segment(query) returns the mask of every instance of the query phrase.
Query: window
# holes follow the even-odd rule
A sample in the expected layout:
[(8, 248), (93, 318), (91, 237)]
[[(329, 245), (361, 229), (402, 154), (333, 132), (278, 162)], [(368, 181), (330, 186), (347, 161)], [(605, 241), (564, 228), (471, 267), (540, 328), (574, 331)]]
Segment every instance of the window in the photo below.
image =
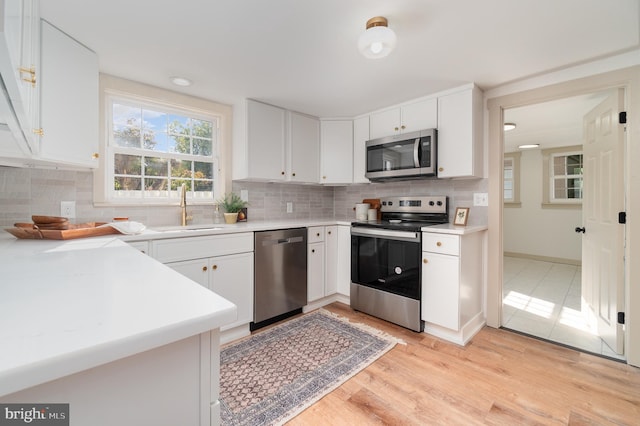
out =
[(543, 207), (550, 208), (581, 208), (583, 191), (583, 157), (581, 145), (563, 147), (542, 150), (543, 160)]
[(157, 202), (163, 200), (178, 199), (180, 186), (185, 183), (188, 197), (195, 200), (212, 201), (216, 198), (216, 185), (218, 166), (218, 118), (189, 110), (173, 108), (160, 103), (144, 102), (131, 98), (113, 96), (108, 98), (109, 122), (107, 176), (108, 198), (113, 201), (136, 200), (140, 202)]
[(573, 152), (564, 154), (552, 154), (550, 157), (551, 165), (550, 163), (551, 177), (550, 182), (551, 186), (550, 191), (550, 202), (580, 202), (582, 198), (583, 180), (583, 156), (581, 152)]
[(521, 153), (517, 152), (515, 153), (504, 153), (503, 180), (503, 199), (505, 206), (516, 207), (520, 207), (520, 159)]

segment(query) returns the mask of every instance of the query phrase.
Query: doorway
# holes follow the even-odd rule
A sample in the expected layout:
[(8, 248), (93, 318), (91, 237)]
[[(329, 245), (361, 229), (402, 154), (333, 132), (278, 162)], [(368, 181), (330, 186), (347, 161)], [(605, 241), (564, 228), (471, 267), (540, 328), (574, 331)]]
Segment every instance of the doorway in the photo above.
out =
[(594, 193), (585, 194), (584, 180), (590, 172), (591, 178), (610, 185), (609, 191), (623, 191), (617, 180), (585, 170), (583, 151), (585, 117), (606, 99), (616, 94), (616, 89), (592, 93), (512, 108), (504, 109), (504, 122), (514, 124), (513, 129), (504, 132), (503, 229), (503, 248), (502, 327), (608, 357), (623, 359), (622, 348), (603, 341), (598, 327), (585, 303), (585, 297), (591, 293), (583, 276), (583, 265), (588, 254), (583, 253), (584, 227), (582, 200)]

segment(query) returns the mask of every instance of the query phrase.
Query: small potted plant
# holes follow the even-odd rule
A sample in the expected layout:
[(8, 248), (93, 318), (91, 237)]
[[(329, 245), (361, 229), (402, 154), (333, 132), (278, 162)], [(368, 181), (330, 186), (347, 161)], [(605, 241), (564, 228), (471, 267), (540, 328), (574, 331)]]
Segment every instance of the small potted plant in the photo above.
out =
[(238, 214), (241, 210), (243, 208), (247, 206), (247, 202), (241, 199), (237, 194), (231, 192), (226, 194), (221, 198), (217, 202), (225, 211), (224, 215), (226, 224), (231, 224), (236, 223), (238, 218)]

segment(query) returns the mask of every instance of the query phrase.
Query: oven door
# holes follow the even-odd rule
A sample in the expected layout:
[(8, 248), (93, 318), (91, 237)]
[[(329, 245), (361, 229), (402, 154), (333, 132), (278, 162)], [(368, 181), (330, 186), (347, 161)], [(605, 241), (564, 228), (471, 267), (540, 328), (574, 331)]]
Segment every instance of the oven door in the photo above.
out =
[(351, 281), (354, 283), (419, 301), (421, 296), (421, 232), (411, 232), (359, 227), (351, 229)]

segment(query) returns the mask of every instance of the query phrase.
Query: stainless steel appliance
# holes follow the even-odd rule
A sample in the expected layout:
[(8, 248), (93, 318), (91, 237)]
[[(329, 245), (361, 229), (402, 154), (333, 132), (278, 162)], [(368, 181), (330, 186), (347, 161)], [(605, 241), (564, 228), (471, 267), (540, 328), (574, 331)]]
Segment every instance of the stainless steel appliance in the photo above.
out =
[(254, 232), (254, 321), (250, 325), (250, 329), (254, 330), (298, 313), (302, 312), (302, 308), (307, 302), (307, 228), (295, 228), (290, 229)]
[(351, 272), (350, 303), (352, 308), (386, 320), (416, 331), (422, 331), (425, 325), (421, 319), (421, 227), (448, 223), (448, 200), (446, 196), (422, 196), (420, 197), (393, 197), (381, 199), (381, 220), (356, 222), (352, 223), (351, 236)]
[(366, 142), (366, 171), (365, 176), (372, 181), (381, 181), (393, 179), (413, 179), (437, 176), (437, 129), (427, 129), (421, 131), (413, 132), (371, 140)]

